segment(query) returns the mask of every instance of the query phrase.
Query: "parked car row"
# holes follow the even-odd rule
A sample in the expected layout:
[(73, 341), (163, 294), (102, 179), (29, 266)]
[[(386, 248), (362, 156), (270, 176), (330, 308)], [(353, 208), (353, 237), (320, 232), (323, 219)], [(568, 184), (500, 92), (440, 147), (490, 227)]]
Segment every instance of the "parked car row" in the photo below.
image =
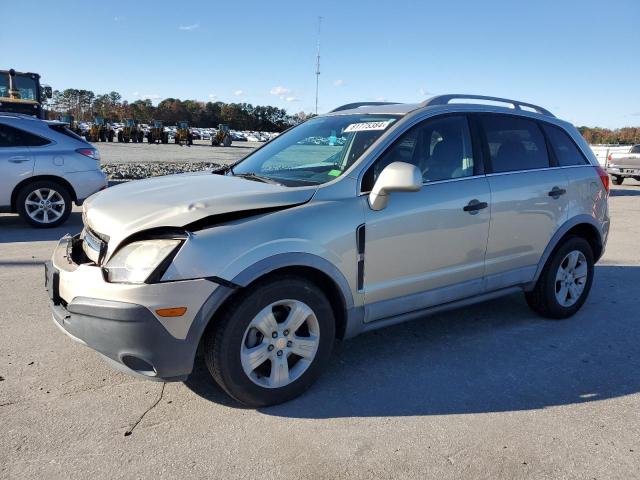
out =
[[(230, 130), (231, 139), (235, 142), (249, 141), (254, 142), (266, 142), (278, 135), (278, 133), (270, 132), (248, 131), (244, 131)], [(190, 130), (193, 140), (203, 140), (208, 141), (217, 134), (217, 128), (211, 128), (191, 127)], [(88, 138), (94, 123), (95, 122), (80, 122), (78, 126), (81, 135)], [(169, 143), (173, 143), (173, 141), (179, 128), (177, 125), (168, 125), (163, 127), (164, 131), (168, 133)], [(114, 138), (118, 138), (118, 133), (122, 131), (125, 127), (124, 122), (115, 122), (110, 124), (115, 133)], [(144, 134), (144, 138), (147, 138), (149, 131), (153, 130), (153, 125), (145, 124), (138, 125)]]

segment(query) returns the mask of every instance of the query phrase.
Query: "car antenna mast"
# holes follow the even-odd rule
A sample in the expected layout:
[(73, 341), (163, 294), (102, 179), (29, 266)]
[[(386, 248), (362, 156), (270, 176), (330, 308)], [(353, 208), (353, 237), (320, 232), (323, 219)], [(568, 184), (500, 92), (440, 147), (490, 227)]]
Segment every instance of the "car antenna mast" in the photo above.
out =
[(320, 65), (320, 36), (321, 28), (322, 16), (318, 16), (318, 31), (317, 44), (316, 67), (316, 73), (315, 71), (316, 79), (316, 84), (315, 105), (315, 114), (318, 115), (318, 99), (319, 87)]

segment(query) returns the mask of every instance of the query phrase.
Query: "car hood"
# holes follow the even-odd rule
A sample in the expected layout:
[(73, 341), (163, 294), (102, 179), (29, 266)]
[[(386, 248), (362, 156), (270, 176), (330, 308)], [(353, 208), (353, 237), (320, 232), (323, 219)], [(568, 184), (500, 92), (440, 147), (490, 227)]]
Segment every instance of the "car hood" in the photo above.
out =
[(106, 189), (90, 197), (84, 204), (84, 221), (94, 232), (109, 236), (109, 251), (124, 239), (137, 232), (158, 227), (182, 227), (207, 217), (233, 212), (282, 207), (304, 203), (310, 200), (316, 191), (317, 187), (290, 188), (237, 177), (204, 173), (172, 175), (143, 180), (129, 182)]

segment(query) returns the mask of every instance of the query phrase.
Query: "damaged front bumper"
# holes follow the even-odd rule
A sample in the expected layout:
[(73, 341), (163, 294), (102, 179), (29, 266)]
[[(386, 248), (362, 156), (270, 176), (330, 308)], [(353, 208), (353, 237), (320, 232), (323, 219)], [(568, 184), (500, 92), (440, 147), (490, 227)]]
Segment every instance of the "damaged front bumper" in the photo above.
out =
[[(110, 283), (106, 282), (99, 267), (93, 264), (77, 264), (73, 254), (80, 248), (79, 237), (66, 236), (58, 243), (51, 261), (45, 263), (45, 284), (49, 296), (53, 318), (57, 326), (75, 340), (99, 352), (118, 367), (128, 372), (163, 381), (184, 380), (192, 370), (194, 359), (201, 335), (215, 310), (232, 290), (206, 279), (200, 279), (161, 283), (135, 285)], [(157, 316), (156, 309), (186, 305), (187, 310), (184, 316), (167, 318)]]

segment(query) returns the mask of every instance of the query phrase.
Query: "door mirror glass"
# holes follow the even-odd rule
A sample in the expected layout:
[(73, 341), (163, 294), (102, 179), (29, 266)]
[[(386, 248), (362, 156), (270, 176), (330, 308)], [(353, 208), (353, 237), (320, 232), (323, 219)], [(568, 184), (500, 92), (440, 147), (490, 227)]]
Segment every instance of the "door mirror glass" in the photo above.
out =
[(375, 183), (369, 197), (369, 201), (370, 207), (374, 210), (383, 210), (387, 205), (389, 196), (391, 192), (414, 192), (419, 191), (422, 187), (422, 173), (415, 165), (404, 162), (393, 162), (384, 168)]

